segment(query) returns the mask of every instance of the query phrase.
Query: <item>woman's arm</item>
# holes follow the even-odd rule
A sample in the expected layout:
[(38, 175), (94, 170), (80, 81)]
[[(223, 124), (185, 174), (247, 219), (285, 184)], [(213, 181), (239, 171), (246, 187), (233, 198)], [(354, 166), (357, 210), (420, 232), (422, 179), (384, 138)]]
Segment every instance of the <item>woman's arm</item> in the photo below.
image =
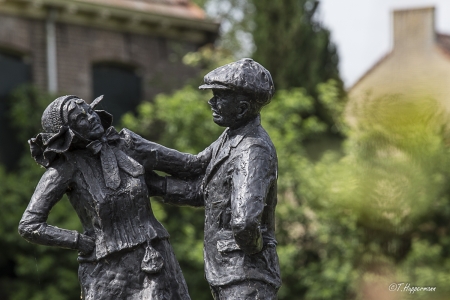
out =
[(62, 197), (69, 187), (74, 168), (69, 164), (64, 164), (60, 161), (55, 161), (52, 166), (47, 169), (37, 186), (28, 206), (23, 215), (18, 228), (20, 235), (30, 242), (43, 245), (63, 247), (63, 248), (76, 249), (84, 253), (89, 253), (94, 249), (95, 243), (91, 238), (80, 234), (76, 231), (63, 229), (46, 224), (49, 213), (52, 208)]

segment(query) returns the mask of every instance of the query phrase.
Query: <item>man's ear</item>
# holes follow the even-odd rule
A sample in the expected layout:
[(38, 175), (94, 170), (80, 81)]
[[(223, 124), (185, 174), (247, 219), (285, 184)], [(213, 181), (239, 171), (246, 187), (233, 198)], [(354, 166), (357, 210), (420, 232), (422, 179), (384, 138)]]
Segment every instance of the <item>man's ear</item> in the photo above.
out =
[(250, 103), (247, 101), (240, 101), (239, 105), (237, 118), (240, 119), (244, 118), (247, 114), (249, 111), (250, 107)]

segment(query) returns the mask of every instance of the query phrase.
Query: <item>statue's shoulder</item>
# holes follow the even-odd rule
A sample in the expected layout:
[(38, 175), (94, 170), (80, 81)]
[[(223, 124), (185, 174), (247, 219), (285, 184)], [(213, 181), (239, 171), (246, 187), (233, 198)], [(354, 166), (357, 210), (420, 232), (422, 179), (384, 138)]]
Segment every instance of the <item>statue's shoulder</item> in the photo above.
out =
[(258, 126), (244, 137), (243, 141), (241, 143), (241, 148), (248, 149), (263, 149), (268, 153), (272, 155), (276, 153), (275, 147), (271, 139), (268, 134), (262, 126)]
[(73, 175), (76, 170), (76, 163), (74, 160), (73, 153), (68, 152), (59, 156), (46, 168), (46, 172), (44, 174), (53, 178), (54, 178), (56, 181), (57, 177), (62, 178), (68, 181)]

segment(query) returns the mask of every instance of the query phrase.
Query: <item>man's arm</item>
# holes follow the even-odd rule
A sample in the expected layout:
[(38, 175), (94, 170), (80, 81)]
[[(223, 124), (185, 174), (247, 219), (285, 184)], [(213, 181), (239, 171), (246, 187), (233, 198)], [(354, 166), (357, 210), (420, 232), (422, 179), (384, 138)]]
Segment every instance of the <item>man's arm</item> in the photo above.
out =
[(204, 206), (204, 200), (202, 188), (203, 175), (196, 178), (186, 180), (173, 177), (168, 175), (166, 185), (166, 193), (163, 198), (165, 203), (167, 203), (179, 206), (190, 206), (199, 207)]
[(233, 183), (233, 187), (231, 199), (232, 218), (231, 225), (236, 242), (242, 250), (248, 254), (253, 254), (262, 250), (263, 244), (262, 236), (260, 226), (268, 192), (273, 184), (276, 182), (276, 170), (277, 166), (275, 154), (271, 154), (269, 150), (258, 145), (252, 145), (248, 149), (244, 150), (236, 162), (235, 172), (232, 179)]
[(202, 186), (203, 176), (199, 176), (195, 178), (184, 179), (173, 176), (160, 176), (154, 172), (148, 172), (145, 177), (150, 196), (162, 196), (164, 203), (166, 203), (178, 206), (192, 206), (197, 207), (204, 206), (204, 200), (202, 190)]
[(203, 151), (196, 155), (181, 152), (163, 146), (145, 139), (133, 132), (127, 129), (123, 129), (120, 134), (124, 139), (131, 153), (132, 157), (142, 164), (147, 172), (154, 170), (162, 171), (175, 176), (184, 178), (189, 177), (193, 177), (204, 174), (211, 158), (214, 145), (214, 143)]

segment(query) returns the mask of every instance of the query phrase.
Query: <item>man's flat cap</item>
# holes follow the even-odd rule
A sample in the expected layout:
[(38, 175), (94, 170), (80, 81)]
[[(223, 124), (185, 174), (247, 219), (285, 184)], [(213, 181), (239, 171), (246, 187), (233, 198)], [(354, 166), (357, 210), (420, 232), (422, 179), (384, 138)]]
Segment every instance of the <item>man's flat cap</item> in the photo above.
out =
[(274, 84), (270, 72), (261, 65), (249, 58), (244, 58), (240, 60), (217, 68), (205, 75), (204, 80), (205, 84), (200, 86), (199, 89), (225, 89), (237, 92), (241, 92), (250, 96), (260, 104), (264, 105), (269, 103), (274, 93)]

